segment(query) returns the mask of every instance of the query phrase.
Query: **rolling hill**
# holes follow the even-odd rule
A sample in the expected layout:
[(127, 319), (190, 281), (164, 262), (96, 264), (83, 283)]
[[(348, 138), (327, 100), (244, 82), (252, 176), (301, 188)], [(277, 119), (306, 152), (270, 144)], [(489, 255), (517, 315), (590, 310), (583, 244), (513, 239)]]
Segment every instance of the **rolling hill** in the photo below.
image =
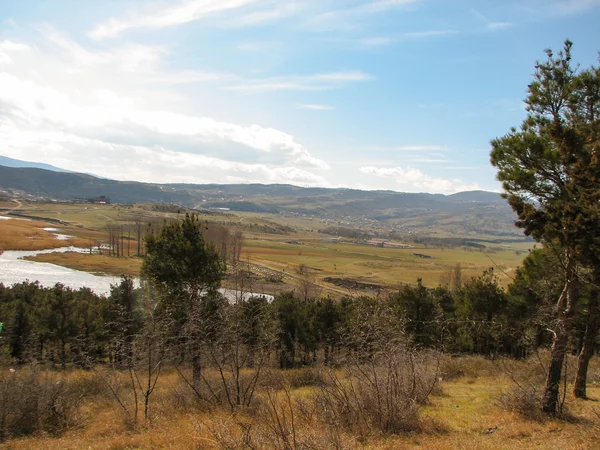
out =
[(498, 193), (482, 191), (462, 192), (450, 195), (419, 193), (403, 193), (391, 191), (366, 191), (351, 189), (305, 188), (289, 185), (237, 184), (226, 185), (216, 184), (199, 185), (191, 184), (158, 184), (104, 179), (85, 174), (57, 172), (38, 168), (17, 168), (0, 166), (0, 188), (12, 195), (30, 196), (39, 199), (64, 201), (101, 196), (108, 196), (113, 203), (170, 203), (198, 209), (217, 209), (244, 212), (279, 214), (302, 217), (317, 217), (329, 219), (345, 226), (356, 228), (373, 227), (383, 224), (389, 229), (409, 232), (413, 229), (429, 229), (433, 234), (436, 227), (452, 230), (451, 234), (501, 236), (523, 236), (514, 226), (514, 213)]
[(25, 161), (11, 158), (0, 155), (0, 166), (3, 166), (17, 168), (35, 168), (53, 171), (60, 172), (71, 172), (48, 164), (35, 162)]

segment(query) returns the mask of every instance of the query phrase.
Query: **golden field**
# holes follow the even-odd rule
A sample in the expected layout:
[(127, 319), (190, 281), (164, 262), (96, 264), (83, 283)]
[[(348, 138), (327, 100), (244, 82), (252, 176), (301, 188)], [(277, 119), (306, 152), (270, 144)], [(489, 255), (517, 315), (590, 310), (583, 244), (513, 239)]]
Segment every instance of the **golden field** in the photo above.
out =
[[(324, 242), (327, 235), (318, 234), (314, 221), (301, 218), (282, 218), (277, 215), (240, 213), (217, 215), (199, 215), (203, 221), (225, 225), (244, 234), (242, 261), (250, 264), (253, 271), (265, 270), (277, 273), (283, 278), (283, 286), (293, 288), (299, 285), (305, 275), (298, 276), (299, 266), (306, 267), (311, 282), (316, 283), (326, 292), (334, 295), (352, 293), (350, 289), (324, 281), (326, 277), (375, 285), (387, 290), (395, 290), (402, 284), (414, 284), (420, 277), (426, 286), (436, 287), (456, 265), (460, 264), (465, 278), (479, 275), (492, 266), (502, 285), (509, 284), (516, 269), (532, 246), (525, 243), (511, 243), (507, 245), (493, 245), (483, 250), (464, 247), (450, 247), (414, 244), (408, 248), (382, 248), (357, 244), (346, 238), (339, 243)], [(149, 223), (176, 218), (182, 214), (157, 211), (150, 205), (88, 205), (64, 203), (23, 203), (12, 212), (37, 220), (0, 220), (0, 249), (31, 250), (55, 248), (71, 245), (88, 249), (108, 243), (108, 227), (121, 227), (125, 230), (124, 257), (117, 258), (103, 254), (53, 253), (36, 256), (31, 260), (47, 262), (96, 273), (137, 275), (142, 261), (134, 256), (137, 246), (136, 236), (131, 230), (135, 223), (140, 223), (146, 232)], [(42, 230), (49, 227), (57, 228), (59, 233), (74, 236), (66, 241), (57, 240), (52, 233)], [(289, 231), (276, 232), (282, 228)]]
[[(260, 407), (241, 409), (233, 413), (223, 407), (205, 408), (184, 399), (182, 381), (177, 373), (166, 373), (160, 377), (156, 390), (151, 399), (149, 420), (145, 422), (141, 413), (137, 424), (131, 424), (115, 401), (109, 397), (93, 393), (85, 402), (70, 428), (62, 436), (39, 435), (6, 441), (3, 448), (16, 449), (108, 449), (113, 450), (175, 448), (188, 449), (251, 448), (263, 449), (274, 448), (357, 448), (380, 449), (416, 448), (437, 450), (446, 449), (596, 449), (600, 433), (600, 420), (597, 402), (600, 395), (600, 386), (591, 383), (589, 390), (590, 400), (577, 400), (567, 395), (568, 417), (560, 419), (546, 418), (527, 418), (502, 406), (500, 396), (515, 386), (504, 362), (485, 360), (480, 357), (467, 357), (460, 361), (449, 362), (452, 368), (459, 364), (465, 374), (443, 382), (420, 412), (418, 430), (393, 435), (371, 434), (367, 436), (357, 436), (346, 430), (332, 429), (315, 416), (297, 409), (297, 405), (308, 405), (318, 388), (313, 386), (294, 387), (295, 377), (302, 376), (302, 371), (322, 371), (324, 368), (294, 369), (284, 372), (276, 370), (265, 375), (256, 403), (264, 405), (274, 398), (279, 417), (294, 434), (296, 446), (274, 445), (265, 431), (265, 424), (271, 420)], [(51, 379), (83, 383), (98, 389), (99, 377), (106, 376), (103, 372), (96, 373), (75, 371), (66, 373), (50, 372)], [(509, 370), (520, 371), (531, 370), (533, 362), (512, 362)], [(269, 384), (272, 377), (284, 379), (291, 398), (289, 402), (279, 383)], [(244, 430), (254, 430), (252, 447), (244, 446)], [(293, 404), (296, 423), (291, 427), (293, 418), (286, 406)], [(121, 374), (123, 387), (127, 385), (127, 374)], [(132, 397), (121, 396), (131, 407)], [(593, 366), (597, 376), (599, 367)]]

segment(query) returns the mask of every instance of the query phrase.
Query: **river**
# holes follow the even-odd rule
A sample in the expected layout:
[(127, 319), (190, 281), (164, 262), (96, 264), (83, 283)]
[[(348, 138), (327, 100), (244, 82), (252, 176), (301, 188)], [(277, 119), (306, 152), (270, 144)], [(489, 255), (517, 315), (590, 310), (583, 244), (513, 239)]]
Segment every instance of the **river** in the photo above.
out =
[(5, 251), (0, 257), (0, 282), (7, 286), (25, 281), (38, 281), (42, 285), (48, 287), (60, 282), (66, 286), (75, 289), (87, 287), (99, 295), (107, 295), (110, 291), (110, 285), (121, 281), (118, 277), (94, 275), (86, 272), (74, 270), (53, 264), (23, 260), (23, 257), (55, 252), (65, 252), (69, 251), (84, 252), (89, 250), (72, 247), (62, 247), (62, 248), (34, 251)]
[[(25, 257), (54, 252), (88, 252), (88, 250), (74, 247), (62, 247), (62, 248), (33, 251), (6, 251), (0, 255), (0, 282), (7, 286), (25, 281), (38, 281), (43, 286), (50, 287), (58, 283), (74, 289), (85, 287), (89, 288), (99, 295), (109, 295), (111, 284), (120, 283), (120, 278), (111, 276), (102, 276), (75, 270), (49, 263), (28, 261), (21, 258)], [(242, 298), (246, 299), (252, 296), (264, 296), (270, 301), (274, 300), (272, 295), (253, 293), (241, 293), (231, 289), (221, 288), (220, 292), (232, 303)]]

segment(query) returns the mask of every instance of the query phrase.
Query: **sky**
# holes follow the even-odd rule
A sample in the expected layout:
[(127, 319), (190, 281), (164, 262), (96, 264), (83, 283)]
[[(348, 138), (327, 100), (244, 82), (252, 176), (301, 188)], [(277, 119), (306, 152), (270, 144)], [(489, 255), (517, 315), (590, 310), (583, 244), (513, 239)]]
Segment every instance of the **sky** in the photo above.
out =
[(546, 47), (559, 50), (567, 37), (574, 42), (573, 59), (584, 68), (597, 63), (600, 44), (600, 0), (51, 0), (1, 0), (0, 5), (0, 155), (52, 165), (113, 179), (168, 183), (282, 183), (303, 186), (338, 187), (450, 194), (471, 189), (501, 190), (493, 167), (489, 164), (490, 140), (520, 125), (526, 114), (523, 103), (536, 61), (544, 59)]

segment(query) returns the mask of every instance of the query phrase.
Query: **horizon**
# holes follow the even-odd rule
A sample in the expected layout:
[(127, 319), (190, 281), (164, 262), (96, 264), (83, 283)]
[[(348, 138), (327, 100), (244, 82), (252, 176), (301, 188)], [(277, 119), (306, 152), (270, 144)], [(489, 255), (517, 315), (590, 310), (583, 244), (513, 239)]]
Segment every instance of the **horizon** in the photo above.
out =
[(583, 67), (597, 63), (598, 56), (600, 0), (538, 0), (497, 2), (422, 0), (342, 0), (277, 2), (272, 0), (208, 0), (88, 2), (34, 0), (0, 5), (0, 107), (0, 153), (6, 157), (53, 165), (62, 169), (115, 180), (168, 184), (286, 184), (295, 186), (441, 194), (474, 191), (501, 192), (495, 169), (489, 163), (490, 141), (519, 126), (526, 114), (523, 103), (536, 61), (544, 59), (544, 48), (559, 50), (567, 37), (574, 42), (573, 59)]
[(7, 158), (17, 163), (25, 163), (34, 165), (32, 166), (5, 166), (0, 162), (0, 166), (18, 169), (29, 169), (42, 170), (70, 175), (83, 175), (105, 180), (118, 182), (166, 185), (211, 186), (209, 185), (222, 186), (242, 186), (246, 185), (251, 186), (289, 186), (304, 189), (346, 190), (354, 190), (372, 192), (388, 192), (398, 194), (421, 194), (449, 196), (466, 193), (481, 192), (501, 195), (501, 191), (492, 191), (479, 189), (464, 191), (460, 191), (449, 193), (409, 192), (395, 190), (393, 189), (363, 189), (348, 187), (328, 187), (318, 186), (298, 185), (287, 183), (262, 183), (257, 181), (253, 181), (244, 183), (223, 183), (213, 182), (205, 183), (183, 182), (160, 183), (131, 180), (117, 180), (103, 177), (92, 174), (65, 170), (58, 167), (52, 166), (55, 170), (40, 166), (49, 166), (42, 162), (18, 160), (0, 155), (0, 158)]

